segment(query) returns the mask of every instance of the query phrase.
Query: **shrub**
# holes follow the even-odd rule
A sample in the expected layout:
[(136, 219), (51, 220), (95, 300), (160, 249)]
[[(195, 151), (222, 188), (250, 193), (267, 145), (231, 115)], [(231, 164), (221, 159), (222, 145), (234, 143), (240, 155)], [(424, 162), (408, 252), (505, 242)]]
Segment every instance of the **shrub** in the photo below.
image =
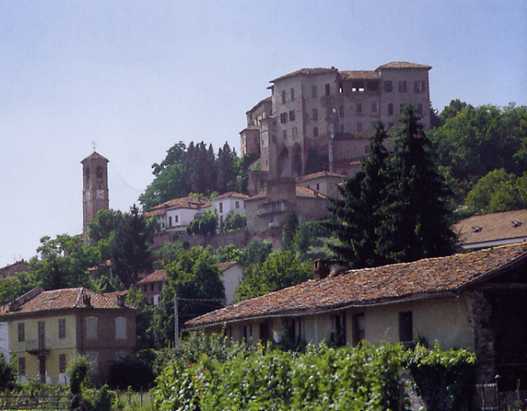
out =
[(2, 353), (0, 353), (0, 389), (10, 389), (14, 386), (15, 378), (14, 371), (10, 365), (5, 359)]
[(113, 388), (124, 389), (131, 387), (135, 390), (143, 390), (151, 387), (154, 380), (154, 376), (152, 366), (148, 362), (134, 356), (128, 356), (120, 360), (113, 362), (110, 367), (109, 378), (109, 385)]
[(81, 356), (77, 356), (70, 364), (67, 371), (70, 383), (70, 390), (73, 395), (79, 395), (83, 386), (88, 380), (88, 376), (90, 368), (89, 360), (85, 357)]

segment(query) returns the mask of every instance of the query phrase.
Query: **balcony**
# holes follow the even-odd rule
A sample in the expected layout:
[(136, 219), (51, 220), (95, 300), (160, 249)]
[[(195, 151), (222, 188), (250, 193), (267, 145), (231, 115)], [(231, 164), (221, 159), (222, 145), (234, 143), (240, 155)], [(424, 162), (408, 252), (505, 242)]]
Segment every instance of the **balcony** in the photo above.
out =
[(43, 338), (39, 339), (33, 340), (27, 340), (23, 343), (24, 345), (24, 350), (30, 354), (41, 356), (43, 355), (47, 355), (51, 346), (51, 340)]
[(290, 211), (290, 206), (286, 200), (276, 200), (278, 201), (273, 201), (265, 203), (258, 207), (256, 212), (257, 216), (262, 216), (272, 214), (282, 213)]

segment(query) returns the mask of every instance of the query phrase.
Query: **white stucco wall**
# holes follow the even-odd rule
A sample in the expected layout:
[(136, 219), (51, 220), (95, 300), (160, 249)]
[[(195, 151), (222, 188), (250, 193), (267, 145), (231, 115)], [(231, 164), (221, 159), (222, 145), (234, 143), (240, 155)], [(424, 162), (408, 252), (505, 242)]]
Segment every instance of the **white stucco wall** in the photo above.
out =
[(6, 322), (0, 322), (0, 353), (2, 353), (7, 362), (8, 360), (9, 362), (9, 356), (10, 352), (9, 347), (9, 332), (8, 323)]
[[(171, 209), (167, 210), (165, 223), (167, 229), (175, 229), (179, 228), (183, 229), (191, 223), (196, 214), (197, 214), (203, 211), (200, 209), (196, 209), (179, 208), (175, 209)], [(169, 222), (170, 216), (172, 219), (172, 227), (169, 226)], [(176, 215), (178, 220), (176, 223)]]
[(223, 272), (221, 277), (224, 286), (225, 294), (225, 304), (229, 305), (234, 303), (235, 294), (243, 277), (243, 270), (240, 264), (236, 264)]
[[(231, 211), (242, 215), (246, 215), (245, 203), (244, 199), (232, 197), (227, 198), (217, 199), (212, 201), (212, 207), (218, 216), (219, 221), (225, 220), (227, 216)], [(222, 206), (220, 211), (220, 202)], [(236, 207), (236, 203), (238, 203), (238, 207)]]

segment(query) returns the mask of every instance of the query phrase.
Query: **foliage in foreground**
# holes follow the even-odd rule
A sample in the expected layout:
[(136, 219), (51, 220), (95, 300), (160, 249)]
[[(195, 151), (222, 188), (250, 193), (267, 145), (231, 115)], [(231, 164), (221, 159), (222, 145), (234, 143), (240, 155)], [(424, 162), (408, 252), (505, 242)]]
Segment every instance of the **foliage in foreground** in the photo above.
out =
[[(171, 362), (156, 380), (156, 385), (152, 392), (156, 409), (163, 410), (232, 410), (236, 409), (257, 410), (395, 410), (405, 401), (401, 384), (401, 373), (408, 367), (415, 378), (419, 388), (426, 386), (449, 398), (441, 403), (445, 410), (459, 409), (459, 394), (465, 388), (475, 361), (474, 355), (464, 350), (441, 351), (437, 346), (430, 350), (420, 346), (413, 350), (406, 350), (400, 345), (373, 345), (363, 344), (358, 347), (330, 348), (326, 346), (309, 346), (304, 353), (286, 352), (268, 347), (259, 346), (253, 350), (231, 347), (223, 354), (217, 350), (207, 350), (198, 359), (186, 357)], [(428, 402), (429, 391), (423, 390), (423, 396), (430, 410), (435, 410), (434, 404)]]

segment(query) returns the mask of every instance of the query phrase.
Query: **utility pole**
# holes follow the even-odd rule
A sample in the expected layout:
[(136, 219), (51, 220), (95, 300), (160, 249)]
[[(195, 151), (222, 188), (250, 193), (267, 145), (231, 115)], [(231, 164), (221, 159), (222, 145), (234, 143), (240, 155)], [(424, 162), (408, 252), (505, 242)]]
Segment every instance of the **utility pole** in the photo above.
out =
[(178, 311), (177, 292), (175, 292), (174, 295), (174, 347), (176, 351), (179, 351), (180, 346), (179, 335), (179, 324)]

